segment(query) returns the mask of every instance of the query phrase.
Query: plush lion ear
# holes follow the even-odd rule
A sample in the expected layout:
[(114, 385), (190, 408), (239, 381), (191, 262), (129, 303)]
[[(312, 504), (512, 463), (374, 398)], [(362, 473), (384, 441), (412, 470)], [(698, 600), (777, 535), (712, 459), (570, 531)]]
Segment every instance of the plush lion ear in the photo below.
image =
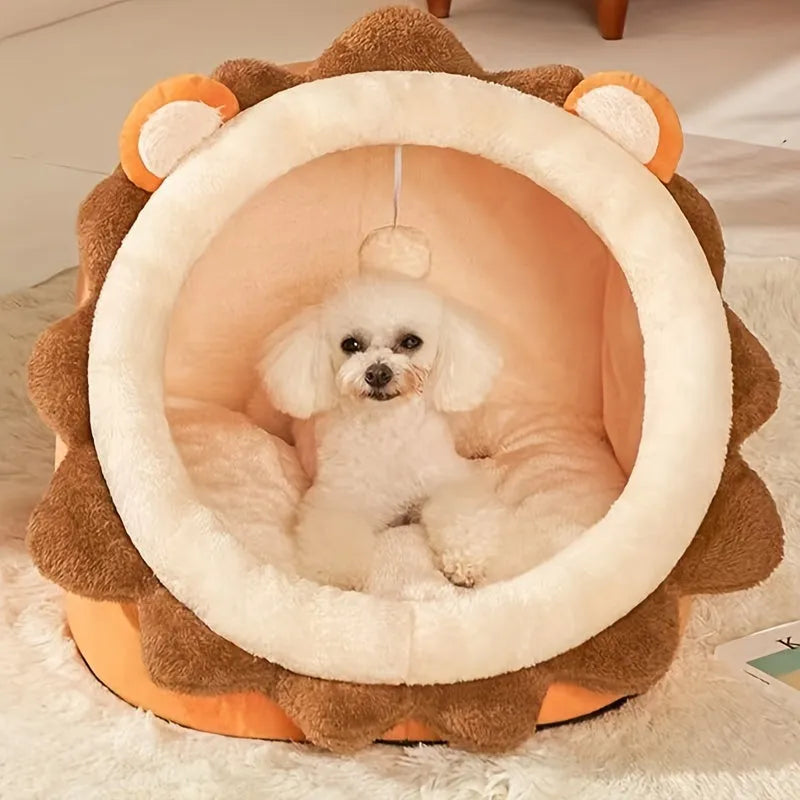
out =
[(120, 160), (124, 172), (133, 183), (143, 189), (154, 192), (179, 161), (239, 111), (239, 104), (234, 94), (222, 83), (202, 75), (181, 75), (157, 84), (138, 100), (125, 120), (119, 138)]
[(587, 77), (572, 90), (564, 105), (566, 110), (577, 115), (602, 131), (639, 160), (664, 183), (668, 182), (673, 176), (683, 149), (683, 135), (677, 114), (666, 96), (654, 86), (638, 76), (623, 72), (602, 72)]

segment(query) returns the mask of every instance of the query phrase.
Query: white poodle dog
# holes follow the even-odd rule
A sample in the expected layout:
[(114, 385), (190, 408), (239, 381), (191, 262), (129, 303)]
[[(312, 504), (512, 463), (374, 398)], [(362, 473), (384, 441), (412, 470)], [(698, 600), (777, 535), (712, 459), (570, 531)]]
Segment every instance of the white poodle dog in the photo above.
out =
[(444, 414), (476, 408), (485, 400), (502, 365), (502, 357), (488, 334), (467, 312), (448, 303), (420, 282), (408, 279), (372, 277), (353, 282), (319, 306), (304, 311), (270, 336), (259, 371), (274, 406), (296, 420), (313, 420), (313, 483), (300, 504), (296, 530), (300, 572), (316, 580), (349, 589), (363, 589), (371, 567), (376, 534), (392, 526), (422, 522), (439, 568), (453, 583), (470, 586), (480, 578), (487, 545), (506, 511), (496, 496), (492, 471), (479, 463), (459, 456)]

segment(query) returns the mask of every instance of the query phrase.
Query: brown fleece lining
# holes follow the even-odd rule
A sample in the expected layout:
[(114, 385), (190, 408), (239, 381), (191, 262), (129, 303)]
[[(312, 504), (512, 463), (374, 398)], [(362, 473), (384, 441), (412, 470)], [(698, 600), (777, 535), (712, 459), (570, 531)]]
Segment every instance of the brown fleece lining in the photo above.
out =
[[(258, 689), (274, 699), (314, 743), (337, 750), (352, 750), (377, 738), (395, 723), (413, 716), (456, 745), (498, 751), (517, 745), (533, 732), (546, 688), (554, 681), (565, 681), (589, 688), (629, 694), (645, 691), (668, 669), (679, 640), (678, 597), (696, 592), (723, 592), (752, 585), (766, 578), (782, 557), (782, 525), (767, 489), (736, 452), (740, 442), (774, 413), (779, 389), (778, 375), (765, 350), (732, 312), (728, 312), (734, 380), (731, 450), (720, 487), (694, 541), (665, 584), (622, 619), (586, 643), (541, 665), (488, 679), (448, 685), (403, 687), (358, 685), (300, 676), (250, 655), (215, 634), (159, 586), (126, 535), (104, 483), (89, 434), (86, 362), (93, 304), (49, 329), (38, 341), (31, 362), (31, 395), (44, 419), (72, 448), (31, 519), (27, 542), (42, 573), (70, 591), (99, 599), (138, 600), (144, 658), (154, 681), (169, 689), (203, 694)], [(234, 91), (243, 109), (300, 82), (360, 71), (389, 70), (431, 70), (475, 76), (560, 104), (583, 76), (572, 67), (558, 66), (491, 74), (484, 72), (448, 29), (422, 11), (395, 7), (370, 14), (344, 33), (302, 76), (266, 62), (247, 59), (226, 62), (213, 75)], [(119, 169), (94, 190), (81, 207), (78, 226), (81, 266), (92, 299), (97, 297), (118, 247), (150, 195), (131, 184)], [(724, 250), (718, 222), (707, 200), (687, 181), (676, 174), (667, 187), (698, 237), (718, 286), (724, 273)]]

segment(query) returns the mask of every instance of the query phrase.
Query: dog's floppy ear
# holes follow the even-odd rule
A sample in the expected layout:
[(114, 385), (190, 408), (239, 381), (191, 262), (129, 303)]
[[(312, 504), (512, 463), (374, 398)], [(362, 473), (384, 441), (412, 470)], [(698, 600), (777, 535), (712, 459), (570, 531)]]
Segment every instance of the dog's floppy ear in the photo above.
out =
[(502, 365), (502, 357), (495, 342), (483, 326), (466, 311), (446, 306), (443, 312), (438, 349), (429, 381), (431, 396), (434, 405), (439, 411), (450, 412), (466, 411), (478, 406), (485, 400)]
[(329, 347), (324, 336), (321, 313), (316, 307), (305, 311), (279, 328), (267, 339), (264, 357), (258, 366), (258, 371), (276, 408), (297, 419), (306, 419), (333, 406), (337, 398), (334, 372)]

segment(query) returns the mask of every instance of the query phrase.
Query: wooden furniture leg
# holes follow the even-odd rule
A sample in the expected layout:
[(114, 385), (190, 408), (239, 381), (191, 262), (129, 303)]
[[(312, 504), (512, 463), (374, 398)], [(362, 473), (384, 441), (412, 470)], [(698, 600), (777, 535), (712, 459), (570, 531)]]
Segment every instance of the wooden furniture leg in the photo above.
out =
[(439, 18), (445, 18), (449, 17), (451, 4), (452, 0), (427, 0), (428, 11), (435, 16)]
[(628, 0), (596, 0), (597, 18), (597, 22), (599, 30), (603, 38), (610, 40), (616, 40), (621, 39), (623, 35), (628, 5)]

